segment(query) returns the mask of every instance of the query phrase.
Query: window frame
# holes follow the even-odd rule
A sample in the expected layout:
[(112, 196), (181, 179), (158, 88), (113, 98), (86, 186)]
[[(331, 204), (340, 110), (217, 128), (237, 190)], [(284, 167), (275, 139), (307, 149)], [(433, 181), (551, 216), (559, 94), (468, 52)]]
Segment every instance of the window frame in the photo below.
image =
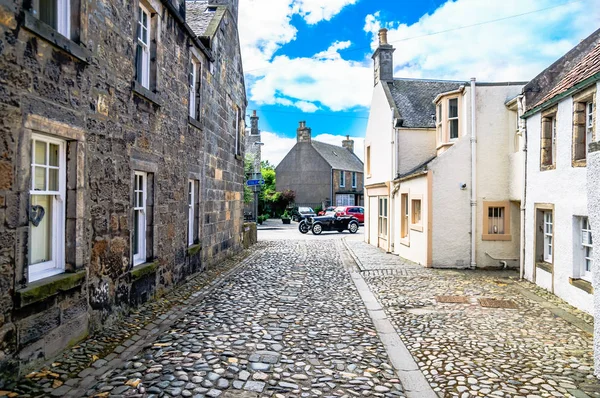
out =
[(366, 147), (366, 156), (365, 154), (366, 160), (366, 166), (367, 178), (370, 178), (371, 176), (371, 147), (372, 146), (368, 145)]
[[(136, 171), (134, 173), (133, 208), (133, 228), (132, 249), (133, 267), (145, 263), (147, 260), (146, 246), (147, 232), (147, 204), (148, 182), (148, 172)], [(136, 223), (135, 220), (135, 213), (136, 211), (141, 212)], [(142, 184), (141, 189), (139, 189), (138, 182), (138, 177), (141, 177)], [(142, 201), (141, 206), (138, 200), (139, 198), (138, 193), (142, 193)], [(137, 229), (137, 242), (135, 242), (136, 236), (136, 227)], [(135, 244), (137, 244), (137, 254), (135, 251)]]
[(401, 193), (400, 198), (400, 205), (401, 209), (400, 213), (401, 219), (401, 232), (400, 236), (401, 242), (407, 244), (409, 237), (409, 216), (410, 212), (409, 207), (409, 193)]
[[(411, 195), (410, 202), (410, 229), (421, 232), (423, 231), (423, 199), (422, 195)], [(417, 214), (418, 209), (418, 219), (416, 218)]]
[[(512, 240), (510, 225), (511, 225), (511, 216), (510, 201), (483, 201), (483, 211), (482, 216), (483, 220), (482, 225), (482, 241), (508, 241)], [(489, 233), (490, 221), (489, 210), (495, 208), (503, 208), (503, 225), (504, 233)]]
[(345, 186), (345, 172), (342, 170), (340, 170), (340, 181), (339, 186), (340, 188), (344, 188)]
[(46, 24), (59, 33), (63, 36), (70, 40), (71, 38), (71, 0), (56, 0), (56, 9), (54, 10), (56, 14), (56, 26), (52, 26), (45, 21), (40, 18), (40, 0), (32, 0), (31, 7), (31, 11), (34, 16), (40, 21)]
[[(591, 282), (592, 278), (593, 256), (593, 233), (588, 216), (577, 217), (578, 221), (577, 223), (578, 229), (578, 240), (579, 246), (578, 250), (580, 254), (576, 260), (576, 262), (579, 266), (579, 278), (584, 279)], [(585, 235), (590, 236), (586, 243)], [(589, 271), (588, 268), (588, 263), (589, 265)]]
[(388, 222), (388, 196), (379, 196), (378, 223), (378, 237), (387, 240), (388, 236), (388, 230), (387, 232)]
[[(46, 261), (34, 264), (29, 263), (31, 260), (31, 249), (33, 245), (31, 241), (33, 235), (31, 231), (32, 226), (30, 221), (29, 225), (30, 231), (29, 230), (28, 258), (28, 282), (33, 282), (39, 280), (65, 272), (65, 240), (66, 218), (66, 170), (67, 164), (66, 153), (67, 141), (65, 140), (40, 134), (33, 133), (31, 136), (31, 160), (30, 165), (31, 169), (30, 202), (33, 196), (48, 196), (52, 202), (52, 213), (50, 242), (51, 248), (51, 259)], [(35, 163), (35, 150), (36, 142), (43, 142), (46, 144), (45, 165)], [(35, 169), (41, 167), (45, 168), (45, 190), (35, 190)], [(58, 145), (58, 166), (49, 166), (49, 160), (50, 144)], [(50, 169), (58, 170), (58, 189), (54, 190), (47, 189), (50, 182)]]
[(195, 199), (196, 189), (196, 180), (188, 179), (188, 246), (194, 245), (195, 241), (195, 221), (196, 217), (195, 210), (195, 205), (196, 197)]
[(357, 174), (356, 172), (352, 172), (352, 188), (357, 188)]
[(198, 91), (197, 83), (198, 63), (196, 59), (192, 56), (190, 64), (190, 69), (188, 77), (189, 93), (189, 116), (194, 119), (198, 120), (196, 99), (197, 97), (197, 89)]
[(594, 100), (590, 100), (585, 103), (586, 114), (585, 112), (585, 146), (586, 160), (589, 153), (589, 145), (594, 139)]
[[(543, 228), (542, 235), (543, 233), (543, 261), (547, 263), (553, 264), (554, 244), (553, 240), (554, 236), (553, 231), (554, 223), (553, 210), (543, 210), (542, 213), (543, 218), (542, 222)], [(549, 228), (550, 232), (547, 232)]]
[[(137, 59), (137, 49), (136, 52), (136, 80), (145, 88), (149, 90), (150, 86), (151, 58), (151, 52), (152, 28), (151, 23), (152, 13), (145, 5), (140, 2), (138, 4), (138, 10), (136, 42), (136, 48), (141, 45), (141, 59)], [(144, 28), (146, 31), (146, 42), (143, 41), (141, 37)], [(146, 27), (143, 26), (142, 16), (146, 14)], [(137, 64), (141, 62), (141, 66)]]
[[(460, 124), (459, 119), (460, 121), (459, 106), (459, 98), (457, 97), (447, 98), (447, 124), (448, 128), (447, 133), (447, 142), (453, 142), (459, 139), (460, 136), (460, 132), (459, 128)], [(450, 102), (456, 99), (456, 116), (451, 118), (450, 114)], [(456, 121), (456, 137), (453, 138), (451, 135), (452, 130), (450, 126), (452, 122)]]
[[(544, 112), (541, 118), (540, 141), (540, 171), (548, 170), (556, 169), (557, 141), (557, 106)], [(548, 150), (548, 144), (551, 146)]]

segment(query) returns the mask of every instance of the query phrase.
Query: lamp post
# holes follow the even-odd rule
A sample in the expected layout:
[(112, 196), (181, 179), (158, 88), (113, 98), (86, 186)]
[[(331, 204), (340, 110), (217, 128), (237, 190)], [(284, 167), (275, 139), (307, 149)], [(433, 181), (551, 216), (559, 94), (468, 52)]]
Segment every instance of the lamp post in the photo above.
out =
[[(254, 165), (254, 174), (253, 179), (261, 179), (262, 177), (260, 166), (260, 162), (261, 158), (260, 153), (260, 147), (264, 145), (264, 142), (257, 141), (252, 144), (258, 147), (255, 154)], [(258, 220), (258, 194), (260, 189), (260, 185), (253, 186), (254, 198), (254, 220), (257, 224)]]

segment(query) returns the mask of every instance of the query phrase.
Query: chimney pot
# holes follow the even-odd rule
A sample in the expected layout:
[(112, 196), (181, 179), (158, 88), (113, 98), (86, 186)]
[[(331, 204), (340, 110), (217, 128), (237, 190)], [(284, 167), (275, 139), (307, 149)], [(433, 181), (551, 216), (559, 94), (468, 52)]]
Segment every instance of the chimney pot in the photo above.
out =
[(388, 44), (387, 39), (387, 34), (388, 30), (385, 28), (383, 28), (379, 30), (379, 44), (382, 45), (386, 45)]
[(256, 110), (253, 110), (253, 116), (256, 116)]

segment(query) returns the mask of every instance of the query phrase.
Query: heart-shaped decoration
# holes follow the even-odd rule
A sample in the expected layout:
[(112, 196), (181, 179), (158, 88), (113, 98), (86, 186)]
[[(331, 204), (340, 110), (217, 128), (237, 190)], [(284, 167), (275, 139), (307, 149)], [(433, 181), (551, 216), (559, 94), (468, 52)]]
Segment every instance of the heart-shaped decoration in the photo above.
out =
[(39, 226), (45, 215), (45, 209), (40, 205), (34, 205), (30, 207), (29, 218), (30, 221), (33, 225), (35, 227)]

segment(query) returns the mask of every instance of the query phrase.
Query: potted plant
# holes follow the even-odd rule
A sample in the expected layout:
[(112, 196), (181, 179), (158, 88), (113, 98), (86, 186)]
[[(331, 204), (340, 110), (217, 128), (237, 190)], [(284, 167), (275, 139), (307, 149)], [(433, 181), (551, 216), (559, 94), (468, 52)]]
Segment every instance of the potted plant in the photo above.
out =
[(286, 209), (281, 217), (283, 224), (289, 224), (291, 223), (291, 219), (287, 209)]

